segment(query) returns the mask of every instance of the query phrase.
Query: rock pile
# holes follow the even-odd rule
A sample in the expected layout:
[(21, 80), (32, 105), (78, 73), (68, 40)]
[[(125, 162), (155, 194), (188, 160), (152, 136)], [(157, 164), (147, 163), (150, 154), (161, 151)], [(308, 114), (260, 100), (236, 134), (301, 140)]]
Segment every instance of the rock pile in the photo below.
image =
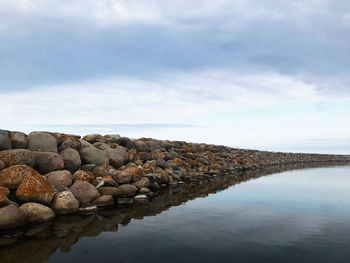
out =
[(246, 170), (253, 170), (275, 165), (284, 164), (323, 162), (341, 162), (350, 161), (350, 156), (337, 155), (301, 154), (245, 150), (221, 146), (173, 141), (166, 141), (144, 138), (134, 140), (116, 135), (105, 135), (93, 134), (82, 137), (74, 135), (46, 132), (33, 132), (28, 135), (23, 133), (0, 130), (0, 229), (14, 228), (29, 223), (45, 222), (54, 218), (56, 214), (87, 213), (93, 213), (99, 207), (130, 204), (144, 204), (160, 190), (172, 186), (233, 173), (238, 174)]

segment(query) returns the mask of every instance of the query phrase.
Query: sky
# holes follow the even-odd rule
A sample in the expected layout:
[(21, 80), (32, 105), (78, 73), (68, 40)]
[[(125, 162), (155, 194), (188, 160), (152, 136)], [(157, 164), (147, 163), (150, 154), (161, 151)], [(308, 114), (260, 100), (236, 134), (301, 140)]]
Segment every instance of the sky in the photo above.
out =
[(132, 138), (146, 137), (218, 144), (235, 147), (279, 151), (333, 153), (350, 153), (350, 2), (345, 0), (215, 0), (182, 0), (172, 1), (150, 0), (139, 1), (133, 0), (0, 0), (0, 129), (25, 131), (46, 130), (78, 134), (100, 133), (105, 134), (117, 133)]

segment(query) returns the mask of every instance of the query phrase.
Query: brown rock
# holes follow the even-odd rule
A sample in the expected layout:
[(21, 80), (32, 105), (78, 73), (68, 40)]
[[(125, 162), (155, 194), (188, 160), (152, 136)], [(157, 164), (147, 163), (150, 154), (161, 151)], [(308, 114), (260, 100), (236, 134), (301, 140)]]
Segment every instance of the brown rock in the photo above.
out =
[(57, 138), (53, 135), (49, 133), (45, 132), (33, 132), (29, 134), (28, 139), (28, 148), (32, 151), (49, 152), (53, 152), (57, 153), (58, 152), (57, 145)]
[(75, 137), (69, 137), (65, 139), (64, 139), (58, 148), (59, 152), (63, 151), (69, 148), (76, 150), (79, 150), (81, 146), (81, 143), (79, 139)]
[(32, 223), (37, 222), (44, 222), (49, 221), (55, 217), (55, 212), (50, 208), (41, 204), (31, 202), (27, 202), (20, 206), (20, 208), (26, 216), (27, 220)]
[(26, 149), (28, 142), (28, 137), (25, 133), (19, 132), (15, 132), (15, 131), (10, 133), (10, 138), (13, 150), (14, 149)]
[(151, 152), (150, 151), (151, 159), (156, 160), (160, 159), (164, 159), (165, 157), (164, 153), (160, 150), (155, 150)]
[(10, 195), (10, 190), (8, 188), (0, 186), (0, 194), (4, 195), (4, 196), (8, 197), (9, 193)]
[(143, 172), (143, 171), (140, 167), (136, 166), (129, 166), (124, 169), (124, 172), (126, 172), (130, 174), (132, 178), (133, 181), (137, 181), (142, 176)]
[(101, 187), (98, 189), (101, 194), (103, 195), (120, 196), (121, 196), (122, 192), (121, 191), (118, 187), (114, 187), (104, 186), (106, 187)]
[(0, 192), (0, 207), (2, 207), (10, 204), (10, 202), (7, 197), (7, 196), (3, 194)]
[(124, 171), (117, 171), (113, 169), (112, 171), (111, 168), (108, 172), (109, 175), (119, 184), (126, 184), (131, 182), (131, 175), (128, 173)]
[(66, 170), (60, 170), (62, 171), (57, 171), (51, 172), (45, 175), (46, 179), (49, 184), (57, 186), (59, 185), (64, 186), (69, 188), (72, 184), (73, 180), (73, 176), (70, 171)]
[(115, 181), (111, 176), (103, 176), (102, 179), (104, 181), (104, 185), (107, 186), (112, 186), (117, 187), (118, 185)]
[(73, 174), (73, 177), (76, 182), (77, 181), (81, 181), (92, 182), (95, 178), (94, 174), (91, 172), (89, 171), (79, 170), (77, 171)]
[(6, 166), (4, 162), (0, 160), (0, 171), (6, 168)]
[(16, 189), (22, 182), (25, 176), (29, 175), (34, 176), (40, 176), (40, 174), (35, 170), (29, 166), (23, 165), (15, 165), (7, 168), (1, 171), (0, 172), (0, 186), (2, 186), (6, 187), (10, 189)]
[(120, 186), (119, 187), (119, 188), (121, 192), (121, 196), (126, 197), (131, 197), (135, 195), (138, 189), (136, 186), (129, 184), (125, 184)]
[(140, 180), (132, 184), (139, 188), (143, 188), (148, 187), (150, 186), (150, 182), (148, 178), (146, 177), (142, 177)]
[(74, 196), (71, 191), (64, 191), (56, 194), (55, 195), (52, 203), (52, 207), (57, 214), (68, 214), (78, 212), (79, 208), (79, 202)]
[(137, 150), (135, 149), (131, 149), (130, 151), (129, 149), (128, 156), (128, 160), (131, 162), (133, 162), (139, 159), (139, 154)]
[(113, 149), (107, 149), (106, 152), (108, 156), (110, 165), (114, 167), (114, 168), (118, 168), (122, 166), (123, 165), (125, 160), (124, 159), (123, 153), (121, 151), (123, 150)]
[(98, 207), (101, 207), (114, 205), (114, 201), (112, 196), (110, 195), (103, 195), (97, 198), (93, 201), (92, 205), (94, 205)]
[(35, 163), (35, 154), (29, 150), (23, 149), (16, 149), (12, 150), (0, 151), (0, 160), (4, 162), (7, 168), (8, 167), (14, 165), (27, 165), (33, 167)]
[(92, 144), (96, 142), (103, 142), (103, 136), (99, 134), (91, 134), (87, 135), (82, 138), (83, 140), (87, 141)]
[(47, 183), (44, 177), (40, 175), (28, 175), (26, 176), (25, 176), (22, 182), (19, 186), (16, 192), (16, 196), (20, 201), (25, 202), (36, 202), (45, 204), (49, 205), (51, 202), (54, 195), (54, 191), (52, 187), (49, 183)]
[(39, 172), (45, 174), (53, 171), (60, 170), (64, 168), (64, 163), (63, 159), (59, 154), (52, 152), (35, 152), (35, 166)]
[(107, 173), (108, 167), (110, 167), (106, 164), (99, 164), (98, 166), (97, 164), (93, 170), (93, 174), (94, 172), (95, 177), (102, 177), (106, 175)]
[(76, 181), (70, 188), (71, 191), (74, 196), (80, 203), (81, 204), (91, 203), (93, 200), (100, 196), (99, 192), (98, 191), (94, 186), (89, 183), (85, 181)]
[(138, 192), (140, 193), (138, 194), (147, 194), (151, 192), (152, 191), (148, 188), (140, 188)]
[(22, 210), (19, 209), (19, 208), (12, 204), (11, 204), (4, 207), (0, 208), (0, 229), (7, 229), (17, 227), (25, 224), (26, 223), (26, 219), (25, 215)]
[(77, 150), (70, 148), (68, 148), (60, 152), (60, 156), (62, 157), (64, 164), (64, 169), (71, 171), (73, 173), (78, 170), (81, 166), (81, 160), (79, 152)]

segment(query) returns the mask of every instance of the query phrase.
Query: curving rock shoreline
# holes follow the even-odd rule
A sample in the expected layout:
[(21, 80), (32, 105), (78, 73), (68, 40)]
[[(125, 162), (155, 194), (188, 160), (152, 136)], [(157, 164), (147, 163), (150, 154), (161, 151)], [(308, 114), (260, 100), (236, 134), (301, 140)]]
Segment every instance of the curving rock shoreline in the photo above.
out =
[(157, 140), (148, 138), (132, 139), (115, 135), (106, 135), (92, 134), (81, 137), (76, 135), (48, 132), (33, 132), (28, 135), (20, 132), (0, 130), (0, 229), (7, 229), (19, 227), (29, 223), (42, 223), (52, 220), (57, 215), (64, 215), (76, 213), (85, 214), (95, 213), (99, 208), (137, 204), (146, 204), (155, 197), (160, 190), (190, 182), (198, 182), (204, 179), (211, 179), (221, 175), (235, 175), (239, 176), (245, 171), (260, 169), (278, 165), (295, 164), (307, 164), (329, 162), (350, 162), (350, 155), (337, 155), (286, 153), (238, 149), (222, 146), (174, 141)]

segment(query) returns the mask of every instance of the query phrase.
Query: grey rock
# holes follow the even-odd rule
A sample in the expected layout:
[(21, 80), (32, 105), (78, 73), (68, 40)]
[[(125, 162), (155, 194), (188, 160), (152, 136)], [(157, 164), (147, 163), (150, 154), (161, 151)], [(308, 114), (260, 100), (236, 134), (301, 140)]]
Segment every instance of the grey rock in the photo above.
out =
[(70, 148), (68, 148), (60, 152), (60, 156), (61, 156), (64, 162), (64, 169), (68, 170), (73, 173), (78, 170), (81, 166), (81, 159), (78, 151), (74, 149)]
[(28, 139), (28, 148), (32, 151), (49, 152), (53, 152), (57, 153), (58, 152), (57, 145), (57, 139), (52, 135), (48, 133), (42, 132), (34, 132), (29, 134)]
[(68, 214), (78, 212), (79, 208), (79, 202), (74, 196), (71, 191), (64, 191), (62, 192), (56, 193), (53, 200), (52, 207), (57, 214)]
[(94, 146), (92, 144), (87, 141), (86, 141), (82, 139), (79, 140), (81, 145), (80, 148), (80, 150), (87, 147)]
[(96, 142), (103, 142), (103, 136), (99, 134), (91, 134), (84, 136), (82, 139), (92, 144)]
[(25, 224), (26, 222), (26, 217), (22, 210), (21, 210), (17, 207), (15, 205), (11, 204), (4, 207), (0, 208), (0, 229), (7, 229), (17, 227)]
[(92, 144), (94, 145), (93, 146), (98, 149), (101, 150), (107, 150), (111, 148), (110, 146), (102, 142), (96, 142)]
[(44, 222), (49, 221), (55, 217), (55, 212), (50, 208), (41, 204), (31, 202), (27, 202), (27, 203), (22, 204), (19, 209), (21, 209), (26, 216), (27, 220), (32, 223), (37, 222)]
[(82, 204), (83, 203), (90, 203), (95, 199), (100, 196), (99, 192), (94, 186), (89, 183), (85, 181), (76, 181), (71, 187), (70, 189), (73, 194), (78, 201)]
[(12, 148), (10, 138), (8, 134), (9, 133), (3, 132), (1, 132), (0, 135), (0, 151), (6, 150), (10, 150)]
[(86, 147), (80, 150), (80, 155), (83, 163), (86, 164), (109, 164), (109, 160), (108, 156), (106, 152), (98, 149), (93, 146), (89, 147)]
[(63, 159), (58, 153), (50, 152), (35, 152), (35, 166), (38, 171), (43, 174), (45, 174), (53, 171), (60, 170), (64, 168), (64, 163)]
[(135, 147), (138, 152), (149, 152), (150, 150), (149, 146), (146, 143), (142, 141), (134, 141), (134, 143)]
[(124, 163), (125, 160), (124, 159), (123, 152), (122, 154), (121, 150), (113, 149), (107, 149), (106, 152), (108, 156), (109, 160), (109, 164), (115, 168), (117, 168), (121, 167)]
[(146, 161), (151, 159), (151, 155), (147, 152), (139, 152), (139, 159), (143, 161)]
[(156, 162), (156, 165), (161, 168), (164, 169), (165, 169), (169, 166), (167, 161), (166, 161), (162, 159), (158, 159)]
[(19, 132), (11, 132), (10, 136), (11, 144), (13, 149), (26, 149), (28, 142), (28, 137), (25, 133)]

